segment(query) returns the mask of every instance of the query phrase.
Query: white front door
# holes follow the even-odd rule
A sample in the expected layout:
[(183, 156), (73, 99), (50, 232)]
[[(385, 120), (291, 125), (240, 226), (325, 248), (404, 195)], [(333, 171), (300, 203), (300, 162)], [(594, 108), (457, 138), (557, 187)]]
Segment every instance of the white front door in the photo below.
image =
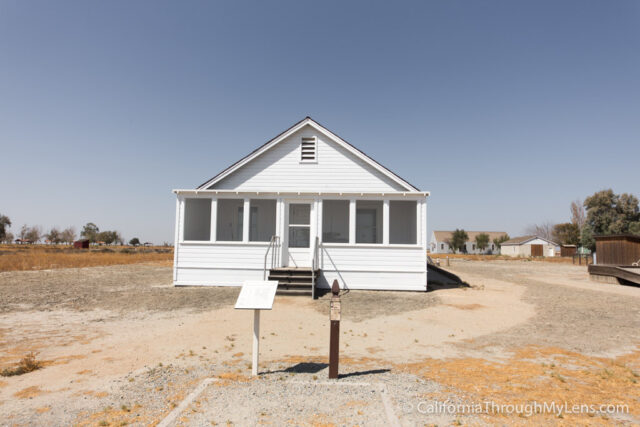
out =
[(285, 220), (285, 243), (283, 246), (284, 266), (293, 267), (311, 267), (310, 251), (311, 249), (311, 202), (290, 201), (286, 203)]

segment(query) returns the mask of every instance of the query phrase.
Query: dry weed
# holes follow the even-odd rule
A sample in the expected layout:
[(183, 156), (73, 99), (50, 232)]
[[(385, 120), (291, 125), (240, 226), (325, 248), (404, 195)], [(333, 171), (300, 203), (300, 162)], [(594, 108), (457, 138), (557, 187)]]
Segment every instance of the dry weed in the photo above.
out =
[(12, 376), (20, 375), (34, 371), (40, 369), (42, 366), (42, 362), (37, 360), (35, 352), (31, 352), (21, 359), (15, 367), (7, 368), (3, 369), (0, 373), (0, 375), (7, 377)]

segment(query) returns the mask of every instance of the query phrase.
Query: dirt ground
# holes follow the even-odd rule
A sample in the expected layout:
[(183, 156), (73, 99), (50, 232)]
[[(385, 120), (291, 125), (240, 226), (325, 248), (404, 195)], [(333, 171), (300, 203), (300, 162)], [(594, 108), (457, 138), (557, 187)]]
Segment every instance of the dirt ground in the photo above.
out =
[[(453, 261), (449, 269), (472, 286), (463, 288), (441, 288), (428, 293), (351, 291), (343, 295), (343, 320), (341, 326), (341, 380), (327, 383), (328, 325), (328, 297), (277, 296), (273, 311), (263, 312), (261, 335), (261, 377), (250, 378), (251, 342), (251, 312), (233, 310), (237, 288), (173, 288), (170, 266), (136, 265), (0, 273), (0, 370), (13, 366), (30, 350), (45, 364), (42, 369), (19, 376), (0, 377), (0, 425), (144, 425), (157, 423), (170, 414), (179, 414), (170, 425), (255, 424), (339, 425), (562, 424), (640, 424), (640, 288), (590, 282), (585, 268), (572, 265), (505, 261)], [(541, 401), (627, 405), (628, 409), (609, 413), (599, 409), (585, 413), (518, 412), (507, 415), (493, 411), (421, 412), (439, 402), (469, 405), (488, 401), (499, 404)], [(338, 410), (312, 404), (323, 396), (339, 399)], [(184, 400), (206, 378), (214, 378), (190, 404)]]

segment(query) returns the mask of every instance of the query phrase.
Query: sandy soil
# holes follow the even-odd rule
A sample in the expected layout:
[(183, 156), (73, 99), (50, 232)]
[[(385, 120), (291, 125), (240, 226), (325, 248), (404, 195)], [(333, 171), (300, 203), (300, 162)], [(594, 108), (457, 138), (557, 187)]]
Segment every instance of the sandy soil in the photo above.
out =
[[(0, 273), (0, 369), (14, 364), (30, 350), (46, 363), (42, 370), (15, 377), (0, 377), (0, 423), (114, 425), (121, 423), (145, 424), (160, 421), (203, 379), (214, 376), (225, 379), (229, 392), (212, 393), (208, 388), (203, 395), (213, 403), (207, 408), (193, 407), (177, 423), (200, 425), (214, 413), (219, 416), (216, 422), (225, 423), (224, 417), (215, 410), (220, 393), (228, 400), (237, 397), (275, 394), (295, 409), (292, 415), (277, 419), (302, 423), (376, 424), (366, 411), (367, 399), (346, 400), (339, 419), (315, 418), (309, 399), (275, 385), (292, 377), (308, 383), (326, 377), (326, 355), (328, 351), (328, 297), (314, 301), (304, 296), (277, 296), (273, 310), (262, 315), (261, 359), (263, 372), (261, 383), (249, 380), (251, 313), (232, 309), (238, 290), (229, 288), (172, 288), (170, 267), (131, 265), (36, 272)], [(472, 285), (468, 288), (442, 289), (427, 293), (353, 291), (344, 295), (341, 349), (345, 377), (342, 381), (384, 382), (393, 391), (395, 410), (403, 424), (456, 422), (456, 416), (426, 416), (405, 410), (433, 393), (465, 400), (474, 396), (459, 379), (473, 378), (475, 372), (488, 372), (484, 382), (496, 388), (504, 380), (490, 374), (493, 362), (531, 373), (527, 360), (554, 360), (559, 354), (587, 367), (611, 361), (616, 390), (630, 390), (628, 398), (640, 402), (633, 380), (639, 358), (623, 359), (638, 350), (640, 289), (589, 282), (584, 267), (538, 263), (454, 261), (450, 269)], [(243, 408), (253, 414), (251, 419), (228, 415), (238, 423), (257, 422), (256, 413), (272, 413), (244, 403)], [(532, 345), (542, 349), (557, 348), (552, 354), (539, 349), (525, 354), (522, 349)], [(527, 381), (540, 383), (539, 375), (550, 376), (536, 371)], [(606, 421), (627, 422), (623, 417), (608, 417)], [(483, 397), (502, 398), (486, 390)], [(597, 386), (605, 393), (607, 384)]]

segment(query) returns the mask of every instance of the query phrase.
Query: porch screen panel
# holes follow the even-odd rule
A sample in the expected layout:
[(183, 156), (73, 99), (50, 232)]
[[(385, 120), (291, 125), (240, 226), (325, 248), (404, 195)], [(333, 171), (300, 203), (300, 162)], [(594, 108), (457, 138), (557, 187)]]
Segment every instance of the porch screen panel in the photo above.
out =
[(356, 201), (356, 243), (382, 243), (383, 235), (383, 201)]
[(389, 210), (390, 208), (389, 231), (389, 239), (391, 244), (417, 244), (417, 205), (415, 201), (390, 201)]
[(243, 241), (243, 223), (244, 203), (244, 199), (218, 199), (217, 204), (217, 224), (216, 228), (218, 241)]
[(334, 243), (349, 243), (349, 200), (324, 200), (322, 203), (323, 208), (322, 219), (322, 238), (323, 242)]
[(271, 237), (275, 235), (276, 231), (276, 200), (266, 199), (250, 199), (250, 217), (249, 240), (255, 242), (266, 242), (270, 241)]
[(211, 199), (187, 198), (185, 201), (184, 226), (184, 234), (183, 239), (190, 241), (210, 241), (211, 219)]

